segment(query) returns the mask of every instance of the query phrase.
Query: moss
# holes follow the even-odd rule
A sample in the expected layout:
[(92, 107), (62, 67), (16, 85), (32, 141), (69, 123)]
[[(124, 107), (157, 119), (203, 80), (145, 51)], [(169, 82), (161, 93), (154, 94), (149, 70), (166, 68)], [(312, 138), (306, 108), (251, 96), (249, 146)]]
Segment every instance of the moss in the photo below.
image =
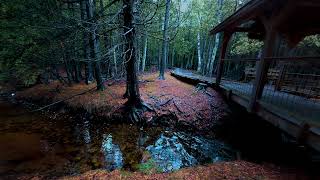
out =
[(160, 168), (158, 166), (153, 159), (149, 159), (147, 162), (139, 164), (137, 166), (138, 171), (143, 173), (146, 174), (150, 174), (148, 175), (152, 174), (162, 172)]
[(124, 170), (120, 170), (120, 175), (124, 177), (128, 177), (132, 176), (132, 173)]

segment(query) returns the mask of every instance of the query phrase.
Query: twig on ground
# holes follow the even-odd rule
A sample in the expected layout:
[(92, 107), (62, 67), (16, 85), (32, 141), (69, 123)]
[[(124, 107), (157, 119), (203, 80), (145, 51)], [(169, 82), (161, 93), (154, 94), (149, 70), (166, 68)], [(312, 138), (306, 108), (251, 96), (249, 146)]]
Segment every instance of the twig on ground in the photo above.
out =
[(156, 97), (149, 94), (147, 94), (148, 98), (149, 96), (150, 98), (156, 100), (154, 101), (158, 101), (158, 99)]
[(181, 111), (181, 110), (177, 105), (174, 99), (173, 102), (175, 106), (180, 113), (183, 113), (183, 111)]
[(175, 98), (171, 98), (166, 101), (159, 104), (159, 106), (163, 106), (167, 104)]
[(206, 94), (211, 97), (214, 97), (214, 95), (213, 95), (207, 91), (205, 91)]

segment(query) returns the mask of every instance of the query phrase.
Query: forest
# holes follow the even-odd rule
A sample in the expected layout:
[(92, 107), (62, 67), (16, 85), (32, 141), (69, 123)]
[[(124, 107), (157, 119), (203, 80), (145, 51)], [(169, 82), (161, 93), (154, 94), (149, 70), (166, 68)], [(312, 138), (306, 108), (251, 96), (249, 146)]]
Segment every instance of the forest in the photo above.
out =
[[(318, 153), (311, 148), (300, 144), (300, 135), (294, 143), (290, 134), (279, 130), (248, 110), (230, 101), (232, 93), (244, 96), (250, 91), (245, 84), (252, 85), (253, 89), (259, 85), (258, 79), (259, 67), (256, 63), (264, 54), (265, 40), (251, 36), (250, 31), (233, 33), (226, 48), (225, 65), (220, 65), (223, 43), (226, 33), (210, 33), (212, 29), (246, 7), (255, 0), (137, 0), (12, 0), (1, 2), (0, 105), (0, 178), (13, 179), (56, 179), (60, 178), (71, 179), (231, 179), (295, 179), (320, 176), (315, 170), (320, 161), (314, 159)], [(311, 60), (320, 58), (320, 35), (312, 32), (293, 46), (284, 37), (272, 46), (274, 56), (279, 58), (266, 67), (265, 80), (259, 98), (268, 103), (267, 107), (275, 107), (295, 117), (302, 125), (301, 138), (306, 127), (319, 127), (320, 87), (320, 64)], [(220, 72), (221, 83), (227, 91), (213, 85)], [(288, 55), (297, 59), (308, 59), (293, 63), (288, 61)]]

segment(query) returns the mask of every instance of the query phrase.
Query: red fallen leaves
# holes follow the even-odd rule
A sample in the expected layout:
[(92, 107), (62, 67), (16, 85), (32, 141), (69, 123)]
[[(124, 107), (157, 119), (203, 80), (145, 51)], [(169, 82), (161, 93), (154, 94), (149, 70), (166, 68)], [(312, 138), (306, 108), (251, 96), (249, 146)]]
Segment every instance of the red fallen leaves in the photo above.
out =
[[(189, 124), (195, 124), (199, 129), (203, 129), (213, 124), (213, 121), (219, 120), (226, 115), (227, 107), (222, 98), (217, 92), (210, 88), (206, 88), (208, 93), (201, 91), (197, 91), (194, 86), (180, 81), (173, 77), (168, 73), (165, 74), (166, 80), (159, 80), (157, 73), (141, 75), (139, 87), (142, 100), (154, 108), (155, 112), (149, 112), (143, 113), (147, 120), (154, 116), (171, 115), (175, 116), (180, 121)], [(91, 91), (85, 94), (76, 97), (65, 102), (69, 106), (73, 108), (81, 108), (102, 117), (112, 117), (123, 105), (127, 100), (122, 98), (125, 91), (126, 85), (124, 80), (120, 81), (110, 81), (106, 82), (106, 90), (102, 92), (96, 91)], [(90, 89), (95, 87), (95, 84), (87, 85), (83, 83), (75, 84), (71, 86), (64, 86), (58, 82), (54, 82), (48, 85), (40, 84), (25, 90), (17, 93), (17, 97), (26, 99), (35, 100), (58, 101)]]
[(222, 98), (217, 92), (210, 88), (207, 88), (209, 95), (203, 91), (197, 91), (195, 86), (182, 82), (173, 77), (166, 72), (166, 80), (161, 80), (157, 79), (157, 74), (151, 74), (142, 78), (143, 81), (153, 80), (153, 82), (142, 83), (140, 86), (142, 99), (147, 103), (153, 105), (158, 115), (174, 114), (178, 119), (179, 121), (183, 121), (189, 124), (197, 124), (198, 129), (203, 129), (212, 124), (212, 121), (218, 120), (225, 116), (227, 112), (227, 107)]
[(89, 171), (81, 175), (77, 176), (72, 176), (60, 178), (63, 179), (79, 180), (82, 179), (105, 179), (114, 180), (119, 179), (148, 180), (155, 179), (159, 180), (166, 179), (183, 179), (187, 180), (202, 179), (226, 179), (230, 180), (241, 179), (289, 179), (296, 178), (295, 176), (283, 172), (278, 168), (273, 168), (244, 161), (236, 161), (232, 162), (224, 162), (213, 164), (206, 166), (199, 166), (187, 168), (182, 169), (172, 173), (165, 173), (148, 175), (137, 172), (129, 172), (117, 170), (109, 172), (103, 170), (99, 170)]

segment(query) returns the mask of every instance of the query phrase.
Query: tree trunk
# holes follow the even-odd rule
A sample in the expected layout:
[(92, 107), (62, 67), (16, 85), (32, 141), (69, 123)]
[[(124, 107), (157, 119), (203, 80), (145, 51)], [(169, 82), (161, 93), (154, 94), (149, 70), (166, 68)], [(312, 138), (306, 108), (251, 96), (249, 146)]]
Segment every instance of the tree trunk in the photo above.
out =
[(68, 84), (71, 85), (72, 83), (72, 74), (70, 72), (70, 67), (67, 53), (66, 52), (65, 47), (63, 42), (61, 42), (60, 45), (62, 50), (64, 63), (65, 67), (66, 75), (67, 73)]
[(198, 14), (198, 20), (199, 28), (197, 36), (197, 47), (198, 61), (197, 72), (200, 73), (201, 73), (202, 63), (202, 58), (203, 54), (200, 52), (202, 52), (201, 49), (201, 38), (200, 34), (201, 24), (201, 17), (199, 12)]
[(171, 64), (171, 68), (175, 67), (174, 66), (174, 65), (175, 51), (173, 47), (172, 52)]
[(137, 69), (137, 65), (136, 48), (134, 45), (135, 39), (134, 14), (133, 16), (134, 8), (135, 4), (136, 6), (137, 1), (135, 0), (123, 0), (123, 6), (124, 4), (123, 12), (124, 20), (125, 34), (125, 38), (127, 41), (125, 44), (125, 56), (127, 75), (127, 91), (128, 105), (136, 106), (140, 106), (142, 103), (140, 96), (138, 85)]
[(160, 67), (161, 65), (160, 66), (161, 62), (161, 49), (159, 46), (158, 51), (158, 68), (160, 71)]
[[(89, 39), (89, 35), (86, 29), (85, 29), (83, 31), (83, 55), (86, 62), (85, 63), (85, 81), (87, 85), (93, 81), (92, 64), (90, 61), (90, 54)], [(88, 25), (84, 22), (88, 19), (85, 17), (89, 17), (87, 15), (86, 8), (86, 3), (85, 3), (82, 1), (80, 1), (80, 11), (81, 19), (83, 23), (82, 23), (84, 28), (88, 27), (86, 26)]]
[[(215, 42), (211, 58), (210, 62), (209, 73), (208, 71), (209, 76), (212, 76), (215, 62), (216, 57), (219, 45), (220, 39), (220, 33), (217, 33), (215, 36)], [(218, 0), (218, 8), (219, 8), (217, 12), (218, 23), (220, 23), (222, 20), (222, 12), (223, 0)]]
[(142, 72), (146, 71), (145, 70), (145, 68), (147, 53), (147, 48), (148, 42), (147, 35), (145, 35), (144, 48), (143, 56), (142, 63)]
[[(103, 46), (105, 50), (107, 53), (111, 46), (111, 40), (109, 40), (108, 35), (108, 34), (105, 30), (107, 29), (106, 24), (105, 22), (102, 22), (102, 28), (103, 42)], [(108, 78), (110, 66), (110, 60), (109, 56), (104, 56), (102, 60), (103, 67), (105, 68), (104, 72), (106, 73), (106, 77)], [(104, 10), (104, 5), (103, 0), (100, 0), (100, 16), (102, 16), (102, 21), (106, 20)]]
[(165, 67), (166, 69), (166, 64), (168, 57), (167, 51), (168, 49), (168, 26), (169, 22), (170, 8), (171, 0), (166, 0), (166, 9), (164, 22), (163, 37), (163, 50), (162, 52), (163, 58), (161, 58), (160, 66), (160, 70), (159, 79), (163, 80), (165, 79), (164, 75)]
[(197, 37), (197, 42), (198, 40), (197, 45), (198, 59), (198, 63), (197, 72), (200, 73), (201, 71), (202, 62), (201, 53), (201, 43), (200, 32), (198, 32)]
[(91, 22), (90, 31), (91, 39), (90, 37), (91, 54), (91, 58), (95, 59), (94, 64), (95, 76), (97, 83), (97, 90), (104, 90), (105, 88), (101, 74), (101, 70), (100, 65), (101, 60), (99, 44), (99, 38), (97, 37), (98, 31), (98, 26), (96, 21), (94, 17), (95, 11), (95, 0), (88, 0), (87, 5), (87, 9), (88, 19), (92, 20)]
[(118, 72), (117, 71), (117, 59), (116, 52), (116, 48), (114, 48), (113, 51), (113, 57), (114, 65), (115, 75), (116, 77)]

